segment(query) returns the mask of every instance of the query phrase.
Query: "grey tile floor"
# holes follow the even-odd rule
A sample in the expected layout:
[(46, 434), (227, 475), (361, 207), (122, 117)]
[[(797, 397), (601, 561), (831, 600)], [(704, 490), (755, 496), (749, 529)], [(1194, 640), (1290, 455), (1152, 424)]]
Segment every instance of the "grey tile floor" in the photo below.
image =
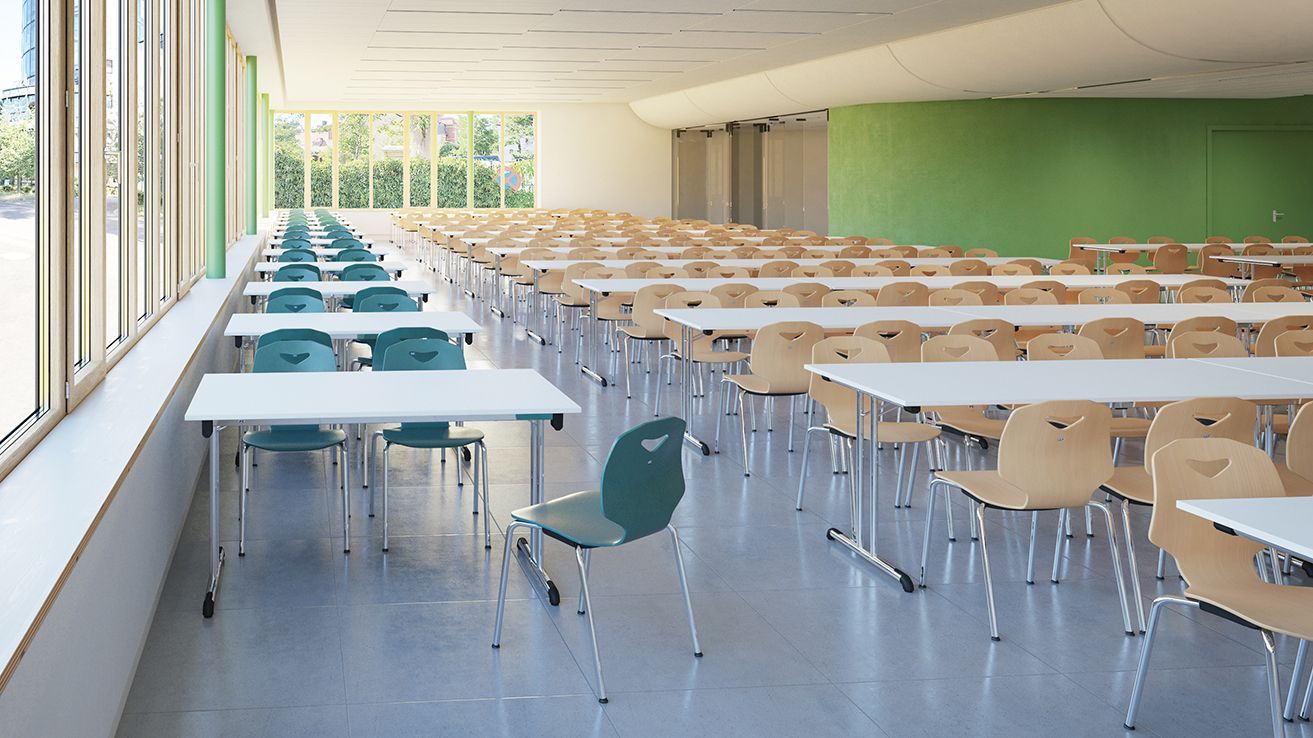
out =
[[(751, 477), (744, 478), (735, 426), (726, 425), (721, 454), (707, 459), (686, 453), (687, 493), (677, 513), (705, 658), (692, 657), (667, 538), (658, 536), (593, 557), (593, 600), (611, 704), (596, 703), (585, 621), (570, 604), (578, 589), (571, 551), (548, 540), (545, 561), (562, 588), (564, 607), (548, 607), (513, 566), (503, 648), (489, 648), (502, 547), (500, 535), (486, 551), (467, 487), (456, 487), (456, 465), (423, 452), (394, 452), (391, 552), (380, 552), (380, 520), (366, 517), (363, 493), (353, 496), (352, 553), (342, 554), (340, 497), (325, 486), (332, 467), (317, 455), (264, 456), (255, 473), (246, 557), (228, 559), (215, 618), (202, 620), (198, 606), (206, 569), (206, 507), (202, 488), (196, 492), (119, 727), (120, 736), (701, 735), (1118, 735), (1141, 640), (1123, 635), (1105, 536), (1077, 536), (1063, 545), (1060, 586), (1048, 583), (1055, 519), (1043, 520), (1037, 585), (1023, 582), (1029, 518), (995, 514), (988, 519), (1003, 641), (989, 641), (978, 556), (958, 506), (959, 541), (949, 545), (937, 520), (927, 588), (909, 595), (825, 538), (828, 526), (846, 526), (845, 478), (830, 474), (821, 440), (815, 443), (805, 511), (793, 509), (802, 455), (785, 451), (782, 411), (772, 432), (755, 434)], [(1268, 729), (1264, 671), (1256, 633), (1191, 610), (1165, 617), (1137, 735), (1263, 735)], [(601, 388), (581, 378), (570, 351), (539, 347), (509, 321), (500, 321), (444, 284), (427, 309), (466, 309), (488, 328), (467, 351), (472, 367), (535, 367), (585, 408), (547, 439), (547, 494), (556, 496), (595, 484), (612, 438), (650, 415), (657, 382), (638, 373), (635, 397), (627, 402), (622, 387)], [(495, 531), (527, 500), (528, 430), (522, 423), (487, 424)], [(923, 472), (911, 509), (880, 508), (882, 545), (890, 558), (911, 572), (919, 563), (925, 508)], [(1155, 580), (1145, 513), (1135, 514), (1145, 600), (1181, 584)], [(236, 535), (236, 470), (228, 466), (223, 481), (225, 539)], [(1313, 738), (1310, 724), (1296, 722), (1287, 733)], [(706, 436), (713, 416), (708, 411), (695, 418)], [(1294, 644), (1282, 643), (1284, 668), (1293, 660)]]

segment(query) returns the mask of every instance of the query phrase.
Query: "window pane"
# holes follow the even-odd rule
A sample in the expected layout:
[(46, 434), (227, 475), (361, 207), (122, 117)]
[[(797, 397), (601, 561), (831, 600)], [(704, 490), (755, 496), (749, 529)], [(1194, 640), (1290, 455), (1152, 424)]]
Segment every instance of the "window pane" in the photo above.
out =
[(425, 114), (412, 114), (409, 119), (409, 134), (406, 139), (409, 150), (409, 207), (426, 207), (430, 205), (432, 125), (432, 116)]
[(158, 186), (154, 194), (157, 205), (155, 215), (154, 270), (156, 283), (155, 292), (159, 301), (167, 300), (172, 294), (168, 279), (169, 267), (172, 259), (174, 239), (168, 237), (169, 214), (174, 210), (168, 206), (170, 197), (176, 198), (177, 188), (169, 186), (169, 153), (172, 149), (174, 124), (170, 107), (173, 97), (170, 87), (173, 79), (170, 62), (169, 25), (173, 19), (169, 11), (172, 0), (154, 0), (156, 31), (158, 38), (157, 74), (154, 81), (157, 99), (159, 126), (155, 137), (156, 171)]
[(297, 208), (304, 207), (304, 116), (299, 113), (281, 113), (275, 115), (274, 132), (275, 162), (275, 173), (274, 196), (276, 208)]
[(22, 43), (0, 43), (0, 66), (22, 82), (18, 87), (7, 92), (0, 111), (0, 283), (5, 286), (1, 296), (8, 339), (0, 392), (0, 436), (7, 438), (43, 407), (37, 373), (41, 365), (38, 301), (43, 298), (39, 285), (38, 199), (36, 193), (38, 127), (37, 122), (36, 17), (34, 0), (0, 0), (0, 25), (16, 41), (20, 27)]
[(146, 133), (149, 120), (148, 107), (147, 71), (150, 67), (152, 45), (147, 44), (148, 27), (147, 4), (144, 0), (136, 0), (136, 21), (134, 37), (136, 60), (135, 77), (134, 158), (135, 168), (133, 201), (136, 245), (135, 264), (136, 282), (132, 305), (134, 315), (139, 319), (148, 315), (150, 311), (147, 305), (148, 269), (147, 223), (146, 218), (148, 160)]
[(501, 200), (499, 178), (501, 161), (500, 142), (501, 115), (475, 115), (473, 135), (473, 208), (494, 208), (501, 207)]
[(75, 354), (72, 364), (77, 368), (85, 366), (91, 359), (90, 309), (90, 264), (89, 241), (85, 226), (84, 208), (86, 204), (83, 189), (86, 183), (85, 161), (84, 157), (88, 99), (82, 93), (86, 82), (85, 75), (89, 73), (86, 25), (90, 16), (83, 11), (81, 2), (73, 3), (72, 56), (74, 66), (73, 73), (70, 132), (71, 145), (69, 242), (72, 246), (73, 289), (71, 294), (72, 334), (75, 338)]
[(104, 270), (104, 326), (106, 346), (112, 345), (122, 336), (121, 289), (123, 279), (120, 237), (120, 196), (121, 118), (120, 12), (118, 0), (105, 0), (105, 87), (104, 186), (105, 205)]
[(333, 207), (332, 178), (333, 144), (332, 116), (328, 114), (311, 114), (310, 119), (310, 144), (311, 160), (310, 165), (311, 207)]
[(369, 116), (365, 114), (339, 114), (338, 126), (340, 158), (339, 163), (339, 208), (369, 208)]
[(531, 113), (521, 115), (506, 115), (503, 158), (506, 166), (503, 171), (502, 182), (505, 193), (505, 207), (532, 208), (535, 204), (535, 132), (534, 117)]
[(372, 118), (374, 129), (372, 183), (373, 199), (372, 208), (398, 208), (402, 206), (403, 182), (403, 144), (402, 115), (394, 113), (376, 115)]
[(437, 207), (468, 207), (468, 151), (465, 144), (468, 127), (468, 114), (439, 114), (437, 118), (438, 158)]

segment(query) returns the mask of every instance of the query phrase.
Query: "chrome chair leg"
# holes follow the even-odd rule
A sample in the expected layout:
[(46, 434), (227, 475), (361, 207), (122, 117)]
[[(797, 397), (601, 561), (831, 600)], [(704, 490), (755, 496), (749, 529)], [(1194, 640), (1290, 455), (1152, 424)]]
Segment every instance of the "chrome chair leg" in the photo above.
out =
[(750, 474), (749, 465), (747, 419), (747, 414), (744, 408), (746, 393), (740, 390), (738, 398), (742, 447), (743, 454), (744, 476), (749, 478)]
[(902, 486), (906, 457), (906, 448), (907, 444), (901, 444), (898, 449), (897, 456), (897, 462), (896, 481), (894, 499), (894, 509), (901, 508), (901, 500)]
[(1138, 567), (1129, 511), (1130, 505), (1129, 501), (1121, 500), (1121, 514), (1126, 544), (1132, 587), (1133, 604), (1136, 615), (1139, 632), (1143, 634), (1146, 628), (1143, 600), (1140, 581), (1138, 575)]
[(385, 442), (382, 455), (383, 459), (382, 492), (383, 534), (383, 538), (382, 551), (387, 552), (389, 549), (389, 482), (390, 460), (390, 449), (392, 444)]
[(811, 443), (810, 442), (811, 434), (815, 431), (825, 431), (826, 429), (818, 427), (809, 427), (804, 434), (804, 440), (799, 485), (795, 509), (801, 512), (806, 481)]
[(589, 592), (588, 581), (583, 549), (575, 548), (576, 558), (581, 580), (581, 593), (584, 601), (585, 615), (587, 619), (592, 644), (597, 685), (598, 699), (599, 703), (606, 704), (608, 700), (606, 696), (601, 663), (597, 643), (593, 613)]
[(673, 548), (688, 620), (693, 647), (694, 657), (702, 657), (703, 653), (699, 640), (688, 586), (680, 541), (677, 529), (672, 525), (668, 525), (667, 529), (670, 533)]
[(591, 549), (582, 548), (583, 564), (580, 574), (580, 590), (578, 598), (577, 610), (577, 614), (585, 614), (584, 584), (586, 576), (590, 569), (591, 557)]
[(1182, 597), (1167, 595), (1156, 598), (1152, 604), (1145, 638), (1141, 649), (1141, 653), (1123, 727), (1133, 730), (1140, 703), (1147, 674), (1147, 669), (1158, 629), (1162, 608), (1168, 604), (1177, 604), (1198, 607), (1198, 604)]
[(1065, 538), (1064, 530), (1069, 521), (1069, 512), (1066, 508), (1059, 511), (1059, 517), (1055, 537), (1054, 553), (1051, 577), (1051, 583), (1056, 584), (1060, 582), (1059, 575), (1061, 559), (1062, 544)]
[(1029, 586), (1034, 584), (1034, 568), (1037, 538), (1038, 515), (1038, 511), (1032, 511), (1030, 525), (1029, 543), (1026, 576), (1026, 582)]
[(924, 588), (926, 584), (926, 575), (935, 504), (937, 486), (942, 486), (946, 483), (937, 480), (931, 482), (928, 489), (925, 528), (923, 542), (919, 582), (920, 587)]
[(350, 553), (350, 464), (345, 441), (338, 446), (340, 457), (339, 464), (342, 486), (343, 523), (344, 553)]
[(1159, 549), (1158, 554), (1156, 574), (1156, 579), (1160, 581), (1164, 579), (1165, 573), (1166, 552), (1162, 549)]
[(480, 470), (479, 453), (483, 445), (481, 441), (475, 443), (471, 459), (471, 467), (470, 469), (473, 492), (471, 496), (472, 504), (472, 515), (479, 515), (480, 477)]
[[(908, 473), (906, 491), (903, 503), (903, 508), (911, 508), (913, 488), (920, 451), (922, 444), (913, 444), (911, 460)], [(927, 459), (929, 459), (929, 450), (927, 447)]]
[[(1313, 673), (1311, 673), (1307, 684), (1299, 714), (1300, 718), (1307, 721), (1310, 717), (1310, 710), (1313, 705)], [(1292, 682), (1291, 690), (1295, 689), (1295, 683)]]
[(1121, 557), (1115, 537), (1113, 520), (1110, 508), (1103, 502), (1092, 501), (1085, 506), (1087, 510), (1091, 507), (1097, 508), (1104, 514), (1110, 549), (1113, 558), (1115, 581), (1119, 594), (1125, 633), (1132, 636), (1136, 635), (1131, 622), (1122, 567)]
[(1259, 632), (1263, 642), (1265, 659), (1267, 668), (1269, 703), (1271, 714), (1271, 725), (1274, 738), (1284, 738), (1284, 722), (1282, 718), (1281, 701), (1281, 692), (1279, 676), (1279, 667), (1277, 662), (1275, 638), (1272, 632), (1261, 628)]
[(239, 446), (241, 450), (240, 457), (242, 476), (239, 507), (239, 543), (238, 556), (244, 556), (244, 548), (246, 536), (246, 523), (248, 512), (249, 476), (248, 465), (249, 459), (246, 444), (239, 442)]
[(483, 480), (483, 490), (482, 488), (484, 508), (483, 521), (485, 536), (485, 549), (491, 549), (490, 525), (492, 516), (489, 499), (489, 481), (490, 477), (488, 455), (486, 444), (481, 444), (482, 448)]
[(796, 396), (792, 395), (789, 397), (788, 410), (789, 414), (788, 425), (787, 452), (794, 452), (793, 438), (794, 440), (794, 427), (796, 424)]
[(512, 521), (507, 525), (504, 533), (505, 537), (504, 553), (501, 570), (493, 639), (491, 644), (493, 648), (500, 648), (501, 635), (504, 617), (504, 611), (510, 563), (512, 555), (512, 543), (515, 537), (514, 533), (522, 528), (532, 528), (536, 527), (529, 524), (516, 521)]
[(987, 547), (984, 520), (985, 504), (976, 502), (975, 517), (977, 522), (978, 540), (986, 588), (987, 604), (992, 641), (1001, 641), (998, 630), (996, 608), (992, 582), (992, 575)]
[(1295, 712), (1298, 693), (1297, 689), (1303, 672), (1309, 645), (1308, 641), (1301, 640), (1297, 652), (1296, 659), (1293, 666), (1291, 679), (1286, 701), (1282, 714), (1283, 719), (1287, 721), (1293, 721)]

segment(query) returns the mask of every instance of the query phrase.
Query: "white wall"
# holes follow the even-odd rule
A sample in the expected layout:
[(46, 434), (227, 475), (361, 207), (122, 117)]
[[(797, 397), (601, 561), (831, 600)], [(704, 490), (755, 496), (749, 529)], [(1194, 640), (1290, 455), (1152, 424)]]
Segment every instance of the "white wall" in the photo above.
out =
[(646, 124), (625, 104), (560, 104), (539, 106), (539, 153), (538, 174), (541, 190), (539, 206), (549, 208), (572, 208), (585, 207), (629, 212), (646, 217), (671, 214), (671, 131)]

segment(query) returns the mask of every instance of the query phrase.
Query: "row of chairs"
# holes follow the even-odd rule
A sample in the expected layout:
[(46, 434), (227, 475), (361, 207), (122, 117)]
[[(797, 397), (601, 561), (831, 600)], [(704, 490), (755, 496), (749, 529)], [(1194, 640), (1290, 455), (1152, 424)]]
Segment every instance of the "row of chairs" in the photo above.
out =
[[(342, 307), (359, 312), (417, 312), (421, 309), (419, 303), (408, 295), (404, 289), (390, 285), (381, 285), (364, 288), (342, 300)], [(327, 304), (321, 292), (309, 287), (290, 286), (273, 290), (265, 301), (264, 311), (268, 313), (306, 314), (327, 312)]]

